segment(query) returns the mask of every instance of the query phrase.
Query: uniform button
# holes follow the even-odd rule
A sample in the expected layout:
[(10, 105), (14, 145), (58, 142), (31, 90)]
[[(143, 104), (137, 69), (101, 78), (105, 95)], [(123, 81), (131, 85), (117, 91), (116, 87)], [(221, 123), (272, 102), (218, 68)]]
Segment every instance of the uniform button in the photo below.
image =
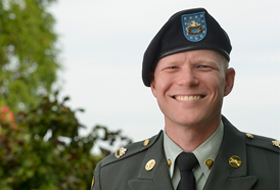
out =
[(149, 139), (146, 139), (143, 143), (144, 146), (147, 146), (149, 143)]
[(247, 132), (246, 136), (251, 139), (255, 138), (254, 137), (252, 134), (248, 134)]

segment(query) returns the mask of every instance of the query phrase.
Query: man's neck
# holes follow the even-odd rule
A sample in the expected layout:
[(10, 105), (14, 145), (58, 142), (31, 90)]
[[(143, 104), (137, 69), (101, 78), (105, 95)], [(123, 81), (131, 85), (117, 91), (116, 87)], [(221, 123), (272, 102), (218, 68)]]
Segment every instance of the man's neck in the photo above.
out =
[(206, 124), (199, 125), (195, 126), (189, 126), (171, 125), (166, 122), (166, 127), (165, 125), (167, 135), (180, 147), (185, 151), (188, 152), (192, 152), (205, 141), (215, 132), (219, 125), (221, 120), (221, 116), (220, 119), (209, 122)]

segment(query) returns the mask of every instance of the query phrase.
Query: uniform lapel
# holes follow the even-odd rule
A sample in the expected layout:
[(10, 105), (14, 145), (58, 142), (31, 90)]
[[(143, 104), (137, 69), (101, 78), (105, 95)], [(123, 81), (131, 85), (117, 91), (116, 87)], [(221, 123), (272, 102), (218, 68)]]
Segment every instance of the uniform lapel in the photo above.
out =
[[(251, 189), (257, 180), (257, 176), (247, 176), (247, 159), (246, 150), (245, 135), (240, 132), (234, 127), (232, 125), (227, 119), (223, 117), (223, 122), (225, 127), (224, 130), (224, 135), (222, 144), (218, 155), (216, 159), (209, 177), (205, 185), (203, 190), (214, 190), (212, 189), (219, 190), (247, 190)], [(230, 156), (237, 156), (241, 158), (242, 163), (240, 167), (236, 168), (232, 167), (229, 163)]]
[[(168, 166), (166, 161), (164, 152), (163, 147), (163, 134), (161, 133), (158, 140), (148, 149), (144, 159), (143, 160), (138, 176), (138, 179), (130, 180), (128, 184), (129, 184), (129, 187), (133, 190), (153, 190), (157, 189), (166, 190), (172, 190), (173, 188), (169, 173)], [(155, 160), (155, 164), (153, 168), (149, 171), (145, 170), (146, 163), (153, 159)]]

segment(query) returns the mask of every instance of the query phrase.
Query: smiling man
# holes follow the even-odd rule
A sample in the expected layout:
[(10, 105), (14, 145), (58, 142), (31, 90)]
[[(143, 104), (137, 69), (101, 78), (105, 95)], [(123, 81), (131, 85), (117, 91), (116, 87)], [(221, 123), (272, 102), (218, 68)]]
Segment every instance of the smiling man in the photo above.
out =
[(229, 94), (233, 86), (235, 72), (233, 68), (227, 69), (227, 62), (223, 56), (212, 50), (196, 50), (173, 54), (160, 59), (154, 72), (150, 74), (151, 82), (151, 88), (154, 95), (157, 98), (158, 104), (165, 117), (165, 129), (169, 137), (185, 151), (192, 152), (215, 132), (221, 121), (221, 109), (223, 101), (223, 97)]
[(142, 78), (145, 86), (150, 87), (153, 95), (156, 99), (165, 119), (165, 129), (157, 135), (142, 142), (134, 143), (118, 149), (115, 153), (107, 157), (96, 166), (91, 190), (112, 190), (116, 189), (127, 190), (174, 190), (251, 190), (279, 190), (279, 183), (280, 141), (240, 132), (222, 115), (221, 111), (224, 97), (230, 94), (233, 88), (235, 75), (235, 70), (229, 67), (231, 44), (228, 36), (215, 19), (204, 8), (182, 10), (172, 16), (151, 41), (144, 55), (142, 69)]

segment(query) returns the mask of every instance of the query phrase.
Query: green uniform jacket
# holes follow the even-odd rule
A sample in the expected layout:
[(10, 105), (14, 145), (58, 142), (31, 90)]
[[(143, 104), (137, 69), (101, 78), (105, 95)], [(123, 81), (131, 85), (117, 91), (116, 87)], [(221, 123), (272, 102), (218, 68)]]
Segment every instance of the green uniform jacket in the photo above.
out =
[[(237, 130), (227, 119), (223, 117), (224, 129), (224, 135), (222, 144), (208, 179), (203, 190), (279, 190), (279, 169), (280, 158), (279, 149), (279, 144), (273, 145), (272, 141), (276, 140), (256, 136), (249, 138), (243, 133)], [(173, 188), (169, 172), (169, 168), (165, 156), (163, 145), (163, 134), (162, 130), (158, 135), (151, 138), (146, 146), (141, 142), (131, 144), (125, 147), (127, 150), (123, 156), (117, 159), (113, 153), (98, 163), (94, 173), (94, 183), (91, 190), (172, 190)], [(230, 156), (239, 156), (242, 162), (240, 167), (236, 168), (232, 167), (229, 163)], [(146, 163), (152, 159), (156, 161), (154, 167), (149, 171), (145, 170)]]

